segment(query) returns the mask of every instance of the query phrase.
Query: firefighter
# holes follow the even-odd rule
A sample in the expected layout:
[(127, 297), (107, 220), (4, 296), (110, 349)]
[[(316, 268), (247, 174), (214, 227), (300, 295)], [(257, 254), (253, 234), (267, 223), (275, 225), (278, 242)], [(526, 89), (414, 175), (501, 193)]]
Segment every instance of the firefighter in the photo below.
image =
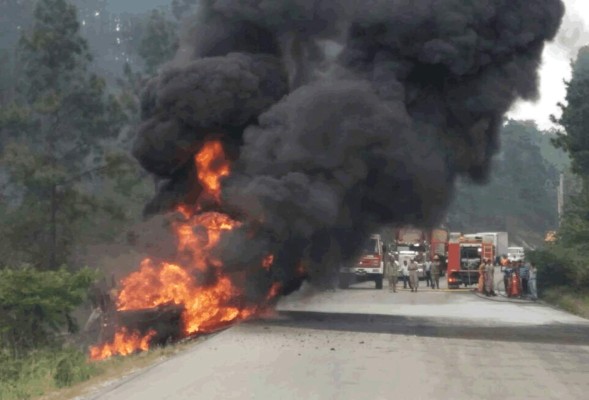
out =
[(485, 289), (485, 261), (486, 260), (482, 259), (478, 269), (479, 276), (478, 281), (477, 290), (479, 293), (483, 293)]
[(393, 292), (396, 292), (396, 287), (398, 279), (399, 269), (400, 267), (398, 262), (395, 257), (392, 257), (388, 264), (388, 273), (389, 289), (392, 289)]
[(495, 269), (493, 263), (488, 259), (486, 260), (485, 271), (485, 292), (487, 296), (496, 296), (496, 293), (494, 291), (494, 271)]
[(414, 257), (409, 265), (408, 269), (409, 273), (409, 277), (411, 289), (412, 292), (417, 292), (419, 280), (418, 279), (418, 265), (415, 258)]
[(436, 255), (433, 260), (431, 268), (431, 274), (432, 278), (431, 288), (434, 289), (439, 289), (439, 285), (440, 271), (441, 263), (439, 257)]

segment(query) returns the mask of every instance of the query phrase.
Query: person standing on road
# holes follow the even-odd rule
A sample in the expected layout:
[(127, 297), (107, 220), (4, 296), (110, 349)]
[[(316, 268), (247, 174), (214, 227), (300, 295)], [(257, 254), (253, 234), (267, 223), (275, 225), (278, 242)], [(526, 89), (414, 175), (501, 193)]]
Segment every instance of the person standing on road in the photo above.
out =
[(506, 265), (502, 265), (501, 269), (503, 273), (503, 277), (505, 293), (506, 297), (509, 294), (511, 278), (511, 274), (512, 270)]
[[(404, 260), (402, 268), (402, 275), (403, 279), (404, 289), (407, 289), (409, 274), (408, 265), (407, 260)], [(412, 290), (411, 284), (409, 281), (409, 285)]]
[(426, 287), (434, 286), (432, 286), (431, 271), (432, 264), (431, 260), (427, 259), (424, 264), (425, 276), (426, 283)]
[(530, 262), (529, 274), (528, 285), (530, 296), (532, 300), (536, 300), (538, 299), (537, 292), (537, 270), (534, 264)]
[(529, 281), (529, 268), (526, 262), (525, 264), (521, 265), (520, 268), (520, 276), (522, 284), (522, 295), (526, 297), (529, 293), (528, 283)]
[(495, 268), (491, 260), (487, 259), (486, 261), (485, 270), (485, 291), (487, 296), (496, 296), (496, 293), (494, 291), (494, 272)]
[(439, 258), (435, 255), (431, 268), (431, 288), (434, 289), (439, 289), (440, 269), (441, 264)]
[(482, 259), (478, 269), (479, 276), (478, 280), (477, 291), (479, 293), (483, 293), (485, 288), (485, 261), (486, 260)]
[(398, 279), (399, 269), (399, 264), (397, 260), (393, 257), (389, 262), (388, 267), (388, 273), (389, 289), (392, 289), (393, 292), (396, 292), (396, 287)]
[(409, 277), (411, 289), (412, 292), (417, 292), (419, 280), (418, 282), (418, 265), (415, 259), (412, 259), (410, 264), (408, 268), (409, 272)]

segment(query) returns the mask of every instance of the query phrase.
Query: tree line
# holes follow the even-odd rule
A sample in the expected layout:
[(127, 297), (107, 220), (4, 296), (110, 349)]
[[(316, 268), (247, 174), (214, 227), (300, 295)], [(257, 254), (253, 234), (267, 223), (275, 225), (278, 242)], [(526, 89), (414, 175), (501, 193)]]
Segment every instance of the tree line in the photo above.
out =
[(556, 242), (533, 254), (532, 258), (539, 266), (539, 287), (547, 290), (554, 289), (559, 295), (571, 293), (587, 297), (589, 293), (589, 266), (587, 262), (589, 255), (589, 94), (589, 47), (585, 47), (580, 50), (576, 59), (572, 64), (573, 72), (571, 80), (566, 83), (567, 91), (565, 103), (559, 105), (562, 111), (561, 118), (552, 117), (553, 121), (561, 128), (553, 142), (554, 146), (567, 152), (571, 160), (571, 171), (580, 182), (579, 189), (565, 206), (564, 214), (561, 220)]
[[(105, 0), (7, 0), (0, 4), (0, 179), (0, 399), (28, 398), (31, 365), (51, 365), (39, 377), (53, 376), (58, 387), (86, 377), (89, 371), (83, 349), (63, 348), (65, 333), (78, 331), (79, 327), (72, 313), (86, 300), (90, 286), (100, 276), (95, 270), (76, 264), (74, 254), (86, 246), (112, 242), (125, 233), (126, 228), (140, 221), (142, 208), (153, 192), (153, 183), (129, 154), (135, 126), (139, 119), (139, 97), (142, 86), (174, 53), (177, 46), (180, 14), (187, 12), (195, 1), (174, 0), (169, 8), (134, 17), (99, 19), (106, 5)], [(119, 71), (104, 69), (100, 62), (109, 54), (126, 57)], [(42, 362), (34, 358), (43, 353)], [(123, 50), (120, 42), (129, 44)]]

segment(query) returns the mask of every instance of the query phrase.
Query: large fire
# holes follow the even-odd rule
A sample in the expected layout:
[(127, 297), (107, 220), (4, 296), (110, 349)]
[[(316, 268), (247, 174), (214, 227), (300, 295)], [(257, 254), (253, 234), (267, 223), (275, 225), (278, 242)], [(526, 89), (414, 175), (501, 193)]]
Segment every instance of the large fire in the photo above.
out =
[[(243, 294), (239, 286), (233, 281), (237, 278), (225, 273), (221, 261), (213, 257), (212, 252), (219, 242), (223, 233), (234, 229), (242, 225), (225, 214), (214, 212), (199, 213), (200, 204), (182, 205), (176, 209), (184, 219), (173, 224), (174, 232), (177, 238), (178, 259), (173, 262), (155, 262), (150, 259), (145, 259), (137, 270), (122, 280), (117, 300), (117, 310), (122, 312), (151, 309), (160, 306), (174, 305), (182, 307), (183, 336), (211, 332), (237, 321), (244, 320), (264, 311), (266, 305), (245, 307), (240, 300)], [(221, 179), (229, 175), (230, 167), (225, 155), (220, 141), (211, 141), (206, 143), (201, 150), (194, 158), (198, 174), (198, 178), (205, 194), (220, 202), (221, 188)], [(91, 359), (100, 360), (116, 355), (127, 355), (134, 352), (148, 349), (150, 340), (157, 332), (150, 331), (144, 335), (134, 332), (130, 332), (124, 327), (118, 327), (113, 341), (90, 348)], [(270, 253), (260, 261), (260, 268), (269, 270), (275, 258)], [(269, 288), (266, 300), (270, 301), (280, 293), (280, 285), (276, 283)], [(202, 278), (206, 273), (214, 275), (213, 283)]]

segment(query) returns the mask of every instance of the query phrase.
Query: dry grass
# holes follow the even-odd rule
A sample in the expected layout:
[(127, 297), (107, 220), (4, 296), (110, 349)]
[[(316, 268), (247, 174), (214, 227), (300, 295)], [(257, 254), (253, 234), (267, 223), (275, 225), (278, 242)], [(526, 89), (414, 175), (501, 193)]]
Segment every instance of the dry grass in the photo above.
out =
[(571, 293), (569, 288), (553, 288), (545, 291), (542, 295), (542, 299), (562, 309), (584, 318), (589, 318), (589, 295), (584, 293)]

